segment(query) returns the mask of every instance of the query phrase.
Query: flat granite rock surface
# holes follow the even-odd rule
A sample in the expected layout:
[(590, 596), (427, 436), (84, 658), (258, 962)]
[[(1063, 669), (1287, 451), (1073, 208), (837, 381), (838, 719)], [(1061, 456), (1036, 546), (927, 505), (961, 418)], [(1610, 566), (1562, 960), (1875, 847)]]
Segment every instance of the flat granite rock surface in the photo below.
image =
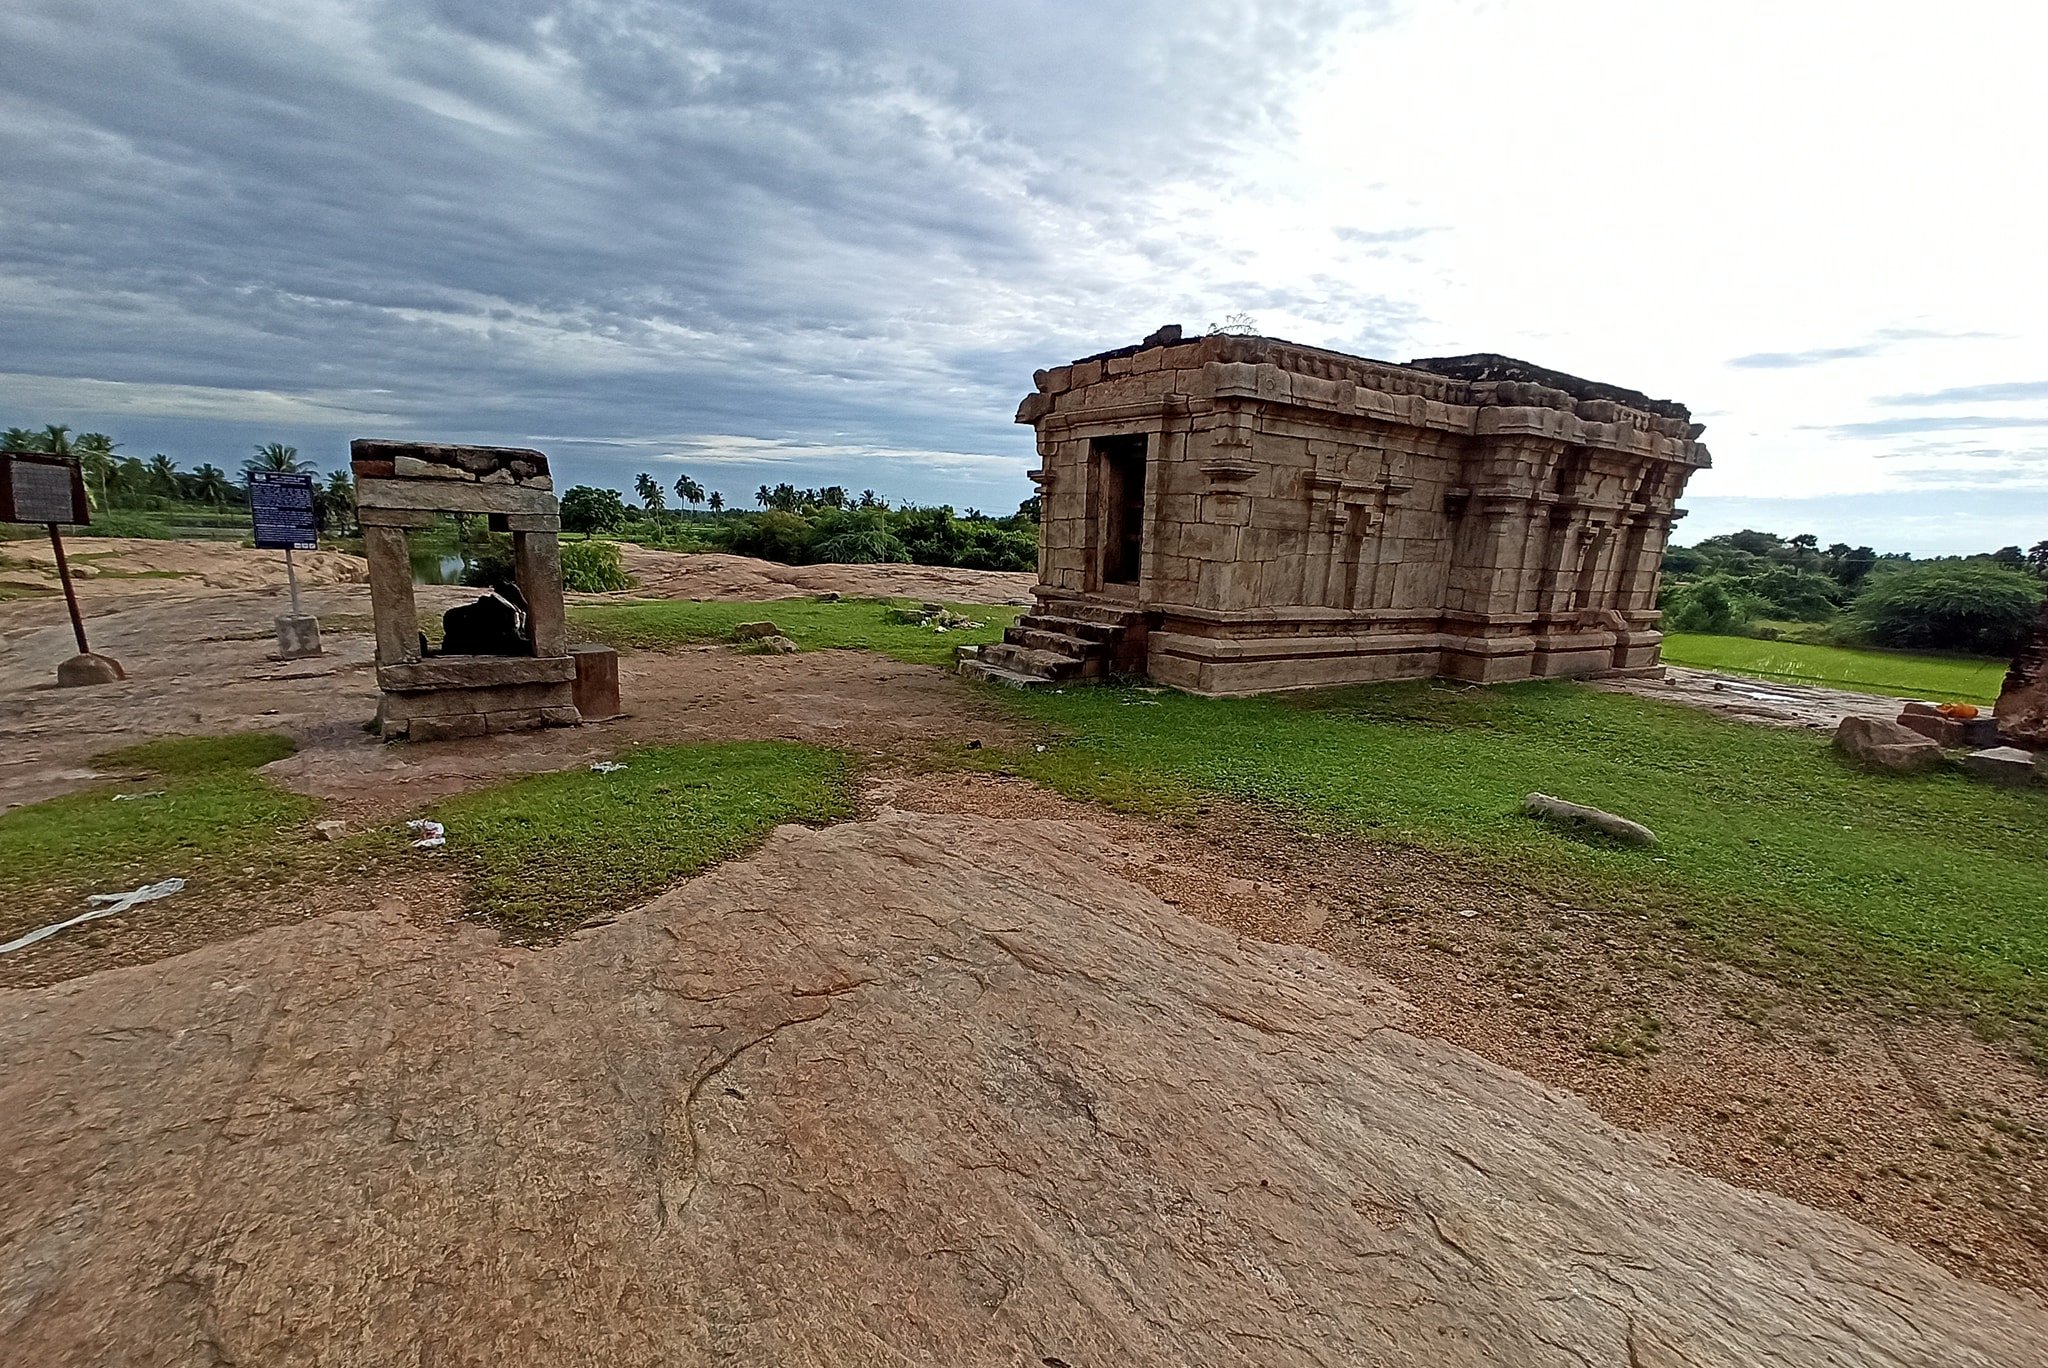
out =
[(1919, 1365), (1982, 1368), (2048, 1363), (2048, 1313), (1955, 1277), (1850, 1221), (1702, 1177), (1598, 1119), (1578, 1100), (1403, 1028), (1399, 996), (1313, 952), (1240, 940), (1179, 915), (1119, 875), (1120, 855), (1097, 830), (1077, 824), (892, 814), (822, 830), (783, 827), (757, 852), (554, 948), (505, 949), (482, 931), (424, 928), (391, 907), (283, 927), (155, 963), (0, 996), (0, 1149), (9, 1159), (0, 1223), (0, 1362), (12, 1364), (1111, 1365)]

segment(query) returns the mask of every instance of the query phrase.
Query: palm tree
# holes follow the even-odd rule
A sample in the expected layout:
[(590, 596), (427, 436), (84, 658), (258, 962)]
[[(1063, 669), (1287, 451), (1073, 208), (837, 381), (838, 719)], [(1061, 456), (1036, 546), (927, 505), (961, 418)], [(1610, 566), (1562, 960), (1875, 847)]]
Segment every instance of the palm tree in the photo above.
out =
[(661, 485), (650, 475), (644, 472), (636, 476), (636, 489), (641, 499), (643, 507), (656, 528), (658, 536), (660, 532), (661, 516), (665, 509), (665, 500)]
[(771, 504), (773, 496), (768, 486), (764, 484), (759, 487), (755, 496), (758, 504), (765, 508)]
[(709, 493), (708, 498), (710, 510), (715, 513), (722, 512), (725, 503), (724, 496), (718, 491), (714, 490)]
[(317, 492), (317, 499), (328, 521), (344, 532), (355, 520), (355, 507), (353, 481), (349, 470), (343, 469), (330, 473), (324, 487)]
[(693, 506), (705, 501), (705, 492), (701, 484), (686, 475), (679, 475), (674, 483), (675, 492), (680, 500)]
[(0, 436), (0, 450), (23, 452), (31, 452), (39, 450), (39, 434), (30, 429), (21, 427), (8, 427)]
[(313, 469), (311, 463), (300, 458), (296, 447), (280, 443), (274, 442), (255, 446), (255, 456), (243, 462), (242, 471), (245, 476), (257, 472), (279, 472), (297, 474), (310, 474)]
[(145, 495), (151, 483), (149, 469), (144, 462), (134, 458), (119, 458), (113, 461), (106, 482), (110, 492), (131, 503)]
[(212, 504), (217, 507), (224, 503), (232, 489), (225, 472), (210, 463), (205, 463), (196, 468), (190, 477), (190, 492), (192, 497)]
[(108, 507), (110, 477), (114, 474), (118, 444), (105, 434), (96, 432), (80, 434), (74, 441), (66, 438), (67, 429), (59, 425), (51, 425), (48, 429), (48, 450), (55, 454), (76, 454), (79, 458), (88, 483), (96, 487), (98, 495), (97, 507)]
[(164, 453), (157, 453), (149, 462), (147, 468), (149, 480), (161, 494), (175, 499), (180, 491), (179, 473), (175, 462)]

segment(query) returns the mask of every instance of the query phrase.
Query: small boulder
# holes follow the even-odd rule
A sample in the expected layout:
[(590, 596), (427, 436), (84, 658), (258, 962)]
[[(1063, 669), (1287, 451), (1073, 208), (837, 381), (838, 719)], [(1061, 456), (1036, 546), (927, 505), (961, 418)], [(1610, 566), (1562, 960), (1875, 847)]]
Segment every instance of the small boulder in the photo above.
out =
[(784, 635), (774, 634), (741, 643), (740, 650), (752, 654), (788, 654), (798, 652), (799, 648), (793, 640)]
[(63, 687), (75, 687), (118, 682), (125, 679), (125, 671), (116, 659), (95, 653), (84, 653), (69, 658), (59, 664), (57, 675), (58, 684)]
[(313, 828), (315, 838), (320, 841), (331, 842), (341, 840), (347, 834), (347, 825), (345, 821), (332, 819), (315, 822)]
[(1850, 716), (1843, 719), (1835, 734), (1833, 745), (1837, 751), (1864, 768), (1897, 773), (1924, 772), (1938, 767), (1942, 760), (1941, 747), (1934, 741), (1886, 717)]
[(1599, 809), (1572, 803), (1539, 792), (1528, 794), (1523, 809), (1529, 815), (1569, 830), (1595, 831), (1631, 845), (1653, 847), (1659, 843), (1655, 834), (1644, 825)]
[(1959, 764), (1974, 777), (2000, 783), (2022, 784), (2028, 782), (2036, 775), (2036, 757), (2033, 752), (2018, 747), (2007, 746), (1973, 752), (1962, 757)]
[(781, 635), (779, 628), (771, 621), (758, 621), (738, 624), (732, 631), (732, 639), (739, 641), (754, 641)]

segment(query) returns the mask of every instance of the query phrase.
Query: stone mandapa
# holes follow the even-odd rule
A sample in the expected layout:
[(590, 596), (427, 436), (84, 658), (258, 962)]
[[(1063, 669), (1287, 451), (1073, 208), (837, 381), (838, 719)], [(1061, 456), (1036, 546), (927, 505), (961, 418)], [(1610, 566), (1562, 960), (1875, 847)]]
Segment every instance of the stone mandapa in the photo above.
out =
[(966, 667), (987, 677), (1058, 678), (1140, 673), (1198, 693), (1228, 694), (1441, 674), (1480, 682), (1655, 669), (1661, 637), (1655, 603), (1661, 559), (1686, 481), (1710, 459), (1684, 406), (1495, 355), (1431, 358), (1400, 366), (1264, 337), (1212, 336), (1188, 341), (1171, 325), (1132, 346), (1039, 373), (1016, 418), (1037, 433), (1042, 520), (1036, 619), (1112, 621), (1118, 636), (1067, 653), (1072, 664), (1058, 667), (1020, 652), (1046, 648), (1015, 637)]

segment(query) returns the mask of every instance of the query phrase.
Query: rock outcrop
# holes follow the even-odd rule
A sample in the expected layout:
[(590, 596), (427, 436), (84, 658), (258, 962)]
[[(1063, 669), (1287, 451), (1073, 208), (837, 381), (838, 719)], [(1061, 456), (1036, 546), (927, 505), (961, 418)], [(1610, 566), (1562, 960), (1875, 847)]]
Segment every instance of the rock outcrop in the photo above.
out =
[(1695, 1175), (1560, 1093), (1400, 1027), (1404, 1006), (1388, 989), (1308, 951), (1241, 941), (1180, 916), (1117, 875), (1114, 849), (1072, 825), (896, 815), (824, 830), (784, 828), (759, 853), (563, 945), (532, 951), (417, 926), (394, 910), (298, 924), (162, 962), (0, 997), (0, 1141), (11, 1170), (0, 1222), (0, 1361), (56, 1364), (603, 1364), (1292, 1365), (1935, 1365), (1974, 1368), (2048, 1362), (2048, 1315), (1943, 1271), (1849, 1221)]

